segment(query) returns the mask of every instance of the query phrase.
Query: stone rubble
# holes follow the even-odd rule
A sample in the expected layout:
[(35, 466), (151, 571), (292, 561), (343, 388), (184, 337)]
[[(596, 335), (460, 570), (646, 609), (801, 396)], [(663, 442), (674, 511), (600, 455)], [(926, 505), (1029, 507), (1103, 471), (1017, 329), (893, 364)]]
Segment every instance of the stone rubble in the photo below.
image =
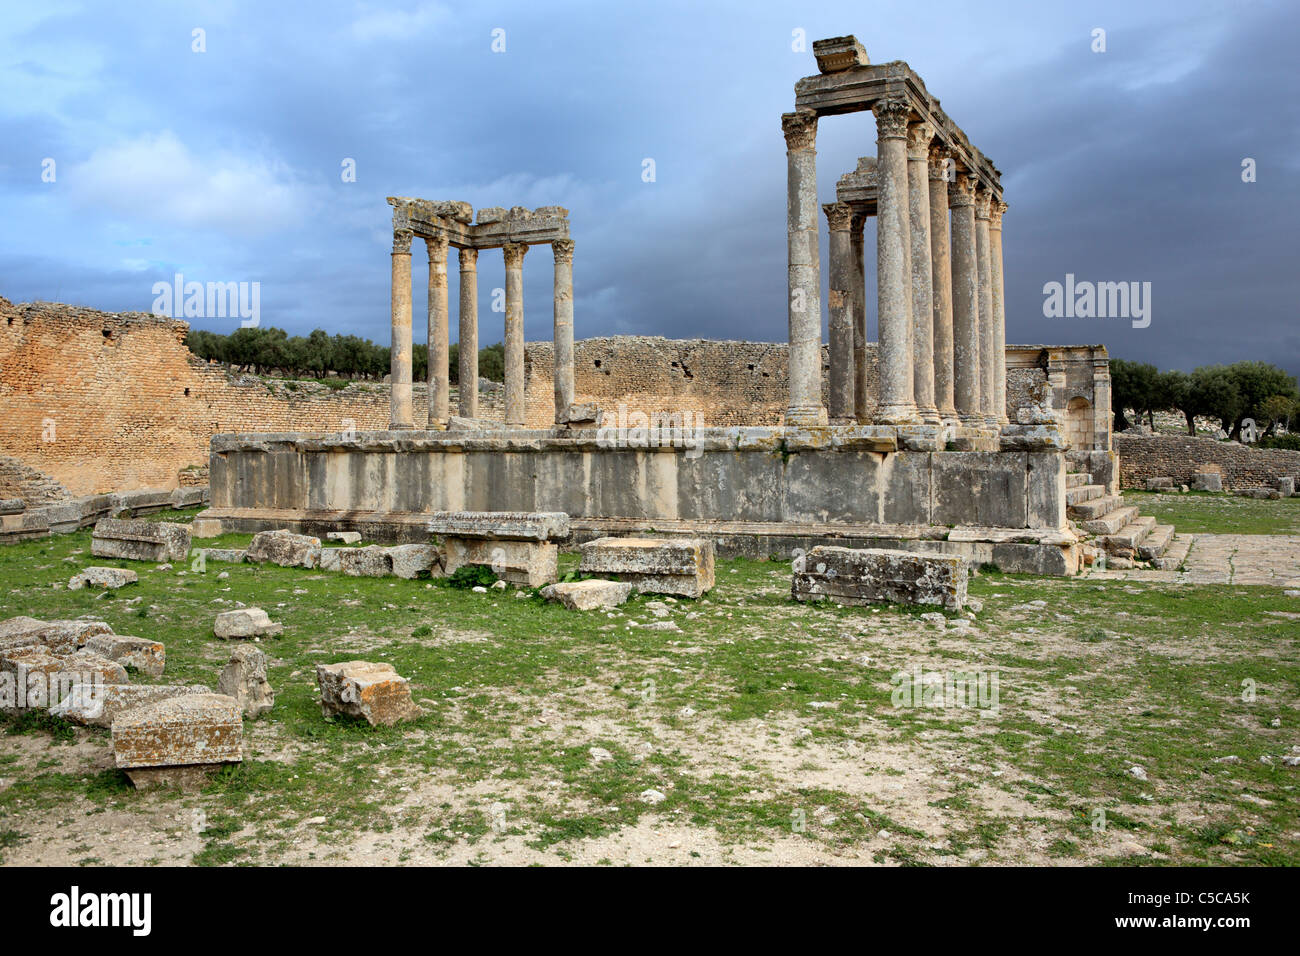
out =
[(157, 522), (140, 519), (103, 518), (95, 524), (92, 536), (92, 556), (160, 562), (184, 560), (188, 555), (191, 543), (191, 530), (188, 525), (170, 522)]
[(70, 590), (76, 590), (88, 587), (107, 589), (117, 589), (138, 582), (138, 575), (135, 571), (110, 567), (91, 566), (86, 568), (71, 578), (67, 585)]
[(373, 726), (391, 726), (402, 721), (416, 719), (423, 713), (412, 699), (408, 680), (399, 675), (391, 664), (355, 660), (334, 664), (319, 664), (316, 669), (323, 715), (328, 718), (340, 715), (363, 719)]
[(706, 538), (680, 538), (604, 537), (580, 545), (580, 571), (589, 574), (616, 575), (619, 580), (630, 584), (640, 592), (698, 598), (715, 586), (715, 561), (713, 540)]
[(286, 530), (276, 530), (255, 533), (244, 558), (251, 563), (270, 563), (285, 567), (315, 568), (319, 566), (322, 547), (318, 537), (296, 534)]
[(271, 621), (266, 611), (256, 607), (249, 607), (223, 612), (217, 615), (214, 625), (214, 634), (217, 638), (224, 639), (277, 636), (283, 633), (283, 625)]
[(233, 649), (229, 660), (219, 676), (217, 692), (234, 698), (240, 703), (245, 718), (254, 719), (271, 710), (275, 701), (275, 695), (267, 676), (267, 657), (261, 650), (251, 644), (240, 644)]
[(557, 601), (570, 610), (586, 610), (615, 607), (625, 603), (630, 594), (632, 585), (626, 582), (611, 581), (596, 579), (590, 579), (574, 582), (560, 582), (546, 586), (541, 591), (541, 596), (550, 601)]
[(91, 636), (85, 645), (86, 649), (124, 666), (154, 677), (161, 676), (165, 668), (165, 648), (163, 643), (138, 637), (109, 634)]

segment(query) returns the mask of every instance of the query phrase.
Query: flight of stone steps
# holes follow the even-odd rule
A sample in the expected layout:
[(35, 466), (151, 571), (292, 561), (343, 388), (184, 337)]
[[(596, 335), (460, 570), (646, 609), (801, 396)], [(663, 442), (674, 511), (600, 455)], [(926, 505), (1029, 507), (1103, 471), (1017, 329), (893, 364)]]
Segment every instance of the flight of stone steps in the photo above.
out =
[(1191, 543), (1191, 537), (1176, 535), (1173, 525), (1159, 525), (1153, 517), (1141, 516), (1136, 506), (1126, 505), (1121, 494), (1108, 494), (1105, 485), (1093, 483), (1090, 473), (1071, 471), (1066, 474), (1067, 498), (1067, 514), (1083, 535), (1091, 537), (1091, 544), (1106, 553), (1108, 566), (1112, 568), (1135, 567), (1137, 562), (1147, 562), (1150, 567), (1162, 570), (1178, 570), (1185, 560)]

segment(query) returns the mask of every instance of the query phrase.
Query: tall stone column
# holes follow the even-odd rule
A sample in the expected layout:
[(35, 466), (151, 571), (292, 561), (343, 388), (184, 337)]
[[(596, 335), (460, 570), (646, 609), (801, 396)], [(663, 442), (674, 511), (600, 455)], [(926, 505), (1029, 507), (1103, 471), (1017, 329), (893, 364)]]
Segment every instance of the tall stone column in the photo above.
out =
[(912, 343), (910, 225), (907, 146), (907, 130), (911, 111), (904, 99), (891, 97), (878, 101), (874, 106), (878, 132), (877, 269), (878, 300), (879, 398), (875, 419), (884, 424), (916, 423), (919, 419), (914, 394)]
[(994, 353), (995, 361), (994, 396), (995, 416), (999, 424), (1007, 424), (1009, 419), (1006, 413), (1007, 397), (1006, 362), (1006, 331), (1004, 265), (1002, 243), (1002, 219), (1008, 204), (996, 198), (991, 205), (989, 232), (992, 303), (994, 326)]
[(427, 424), (429, 428), (445, 428), (448, 422), (449, 406), (449, 308), (446, 265), (449, 245), (445, 234), (425, 239), (429, 262), (428, 295), (428, 363), (427, 377), (428, 385), (428, 407)]
[(980, 353), (978, 267), (974, 202), (974, 177), (959, 171), (950, 187), (952, 274), (952, 298), (954, 341), (954, 386), (956, 410), (961, 424), (969, 426), (982, 426), (985, 422), (980, 402)]
[(563, 239), (552, 242), (554, 262), (554, 371), (553, 375), (556, 424), (567, 423), (569, 407), (574, 403), (575, 390), (572, 263), (575, 244), (573, 239)]
[(507, 243), (503, 248), (505, 263), (505, 330), (504, 334), (505, 396), (505, 423), (509, 426), (523, 426), (525, 421), (524, 370), (524, 320), (522, 266), (527, 247), (525, 243)]
[(939, 424), (941, 420), (936, 404), (934, 390), (933, 297), (931, 254), (928, 166), (929, 147), (934, 135), (934, 127), (926, 123), (910, 125), (908, 132), (907, 154), (911, 275), (912, 341), (914, 395), (921, 420), (928, 424)]
[(821, 395), (821, 318), (815, 145), (818, 118), (811, 109), (782, 114), (782, 124), (787, 146), (789, 393), (786, 423), (790, 425), (825, 425), (828, 419)]
[(458, 412), (461, 417), (477, 418), (478, 396), (478, 323), (477, 266), (478, 250), (471, 248), (458, 248), (460, 275), (458, 368)]
[(864, 229), (867, 216), (861, 211), (856, 211), (851, 215), (850, 238), (853, 267), (853, 295), (854, 387), (854, 418), (860, 423), (866, 423), (869, 419), (867, 380), (867, 339), (865, 297), (865, 252)]
[(411, 230), (399, 230), (394, 233), (392, 257), (390, 375), (390, 429), (409, 429), (414, 427), (412, 404), (412, 297), (410, 247), (413, 236)]
[(989, 231), (991, 195), (985, 189), (977, 189), (975, 204), (976, 236), (976, 246), (979, 294), (978, 299), (980, 358), (980, 406), (986, 424), (996, 426), (998, 419), (994, 402), (996, 361)]
[(829, 393), (829, 417), (832, 423), (845, 424), (855, 419), (855, 398), (853, 275), (851, 229), (851, 209), (847, 203), (836, 202), (823, 205), (829, 227), (829, 350), (830, 370)]
[(930, 228), (932, 283), (932, 325), (934, 364), (934, 397), (939, 415), (946, 425), (957, 421), (954, 390), (954, 352), (951, 250), (949, 234), (948, 185), (947, 174), (952, 161), (947, 147), (937, 146), (930, 149), (928, 169), (928, 183), (930, 202)]

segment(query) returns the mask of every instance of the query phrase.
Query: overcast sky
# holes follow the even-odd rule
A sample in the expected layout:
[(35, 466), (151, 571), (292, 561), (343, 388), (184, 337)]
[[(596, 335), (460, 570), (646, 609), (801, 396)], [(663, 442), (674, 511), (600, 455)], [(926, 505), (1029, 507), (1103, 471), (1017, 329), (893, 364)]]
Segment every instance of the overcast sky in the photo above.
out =
[[(124, 4), (0, 0), (0, 294), (15, 301), (51, 299), (111, 310), (150, 310), (154, 283), (181, 271), (187, 280), (260, 282), (262, 322), (302, 334), (316, 327), (388, 341), (390, 194), (464, 200), (476, 207), (562, 205), (572, 210), (576, 335), (630, 334), (784, 341), (786, 337), (785, 156), (779, 114), (793, 108), (793, 82), (816, 71), (811, 40), (853, 32), (875, 62), (907, 60), (953, 119), (1004, 173), (1008, 342), (1107, 344), (1112, 354), (1173, 368), (1259, 357), (1300, 373), (1298, 226), (1300, 222), (1300, 84), (1295, 67), (1300, 5), (1293, 2), (939, 3), (579, 3), (135, 2)], [(1151, 325), (1138, 330), (1127, 319), (1045, 318), (1043, 286), (1070, 273), (1078, 280), (1151, 282)], [(877, 148), (871, 115), (823, 119), (818, 140), (819, 194), (830, 202), (838, 176)], [(551, 338), (551, 253), (539, 246), (524, 259), (526, 332), (529, 340)], [(500, 253), (480, 255), (480, 342), (500, 341), (503, 314), (491, 311), (493, 288), (504, 285)], [(416, 341), (423, 341), (425, 258), (414, 243)], [(195, 326), (230, 332), (238, 320), (196, 319)], [(1242, 182), (1243, 159), (1255, 160), (1258, 181)], [(356, 183), (342, 182), (343, 160), (356, 160)], [(655, 160), (655, 182), (642, 181), (644, 159)], [(1093, 52), (1095, 29), (1105, 29), (1105, 52)], [(504, 31), (505, 52), (492, 51), (496, 29)], [(192, 50), (200, 27), (207, 52)], [(792, 50), (801, 29), (808, 48)]]

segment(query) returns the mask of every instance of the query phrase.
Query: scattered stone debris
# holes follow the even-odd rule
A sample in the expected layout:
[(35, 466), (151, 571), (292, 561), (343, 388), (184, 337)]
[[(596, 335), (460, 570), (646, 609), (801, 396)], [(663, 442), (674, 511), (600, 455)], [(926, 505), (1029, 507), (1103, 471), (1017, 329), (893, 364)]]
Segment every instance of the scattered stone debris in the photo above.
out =
[(859, 549), (819, 546), (796, 558), (793, 564), (792, 597), (799, 602), (826, 599), (845, 605), (860, 605), (883, 602), (917, 605), (936, 604), (952, 610), (960, 610), (966, 604), (969, 569), (968, 562), (956, 555), (926, 554), (890, 549)]
[(209, 773), (224, 764), (242, 761), (242, 716), (239, 702), (228, 696), (217, 694), (187, 694), (131, 709), (116, 717), (111, 724), (112, 744), (116, 766), (126, 771), (135, 786), (178, 785), (185, 789), (201, 785)]
[(450, 575), (463, 566), (488, 566), (502, 580), (528, 587), (539, 587), (556, 581), (558, 552), (555, 542), (569, 537), (569, 516), (561, 512), (438, 512), (430, 517), (426, 530), (442, 539), (443, 573)]
[(206, 548), (199, 549), (199, 553), (207, 562), (234, 563), (244, 563), (246, 559), (247, 549), (227, 549)]
[(109, 634), (90, 636), (85, 648), (124, 666), (154, 677), (161, 676), (165, 668), (165, 648), (163, 643), (138, 637)]
[(188, 525), (169, 522), (156, 522), (139, 519), (102, 518), (93, 527), (91, 552), (93, 556), (159, 562), (184, 560), (188, 555), (191, 544), (191, 530)]
[(320, 538), (298, 534), (283, 530), (257, 532), (248, 548), (245, 558), (250, 563), (270, 563), (285, 567), (315, 568), (319, 566), (322, 548)]
[(715, 581), (714, 541), (708, 538), (684, 538), (604, 537), (580, 545), (580, 572), (615, 576), (643, 593), (668, 594), (697, 599), (713, 588)]
[(283, 633), (283, 625), (271, 621), (266, 611), (256, 607), (249, 607), (223, 612), (217, 615), (214, 625), (214, 635), (221, 639), (238, 639), (254, 637), (277, 636)]
[(360, 542), (362, 538), (361, 533), (354, 531), (332, 531), (327, 533), (327, 540), (338, 541), (345, 544), (354, 544)]
[(254, 719), (271, 710), (276, 698), (267, 676), (267, 656), (258, 648), (249, 644), (240, 644), (233, 649), (229, 660), (219, 676), (218, 692), (236, 699), (240, 704), (245, 718)]
[(651, 805), (656, 805), (666, 800), (666, 796), (663, 792), (651, 788), (641, 792), (639, 796), (642, 802)]
[(78, 725), (110, 728), (116, 717), (131, 710), (175, 697), (197, 694), (211, 694), (210, 688), (202, 685), (182, 686), (86, 683), (74, 685), (61, 701), (51, 706), (51, 713)]
[(71, 578), (68, 583), (68, 589), (74, 590), (90, 587), (105, 589), (117, 589), (138, 582), (138, 574), (133, 570), (110, 567), (91, 566), (85, 569)]
[(546, 600), (559, 602), (565, 607), (572, 610), (585, 610), (614, 607), (623, 604), (629, 597), (632, 585), (623, 582), (594, 579), (589, 579), (580, 581), (551, 584), (542, 589), (541, 594)]
[(398, 675), (391, 664), (355, 660), (341, 663), (317, 665), (317, 678), (321, 693), (322, 713), (327, 717), (342, 715), (362, 718), (372, 725), (390, 726), (402, 721), (418, 718), (422, 712), (412, 699), (408, 680)]

